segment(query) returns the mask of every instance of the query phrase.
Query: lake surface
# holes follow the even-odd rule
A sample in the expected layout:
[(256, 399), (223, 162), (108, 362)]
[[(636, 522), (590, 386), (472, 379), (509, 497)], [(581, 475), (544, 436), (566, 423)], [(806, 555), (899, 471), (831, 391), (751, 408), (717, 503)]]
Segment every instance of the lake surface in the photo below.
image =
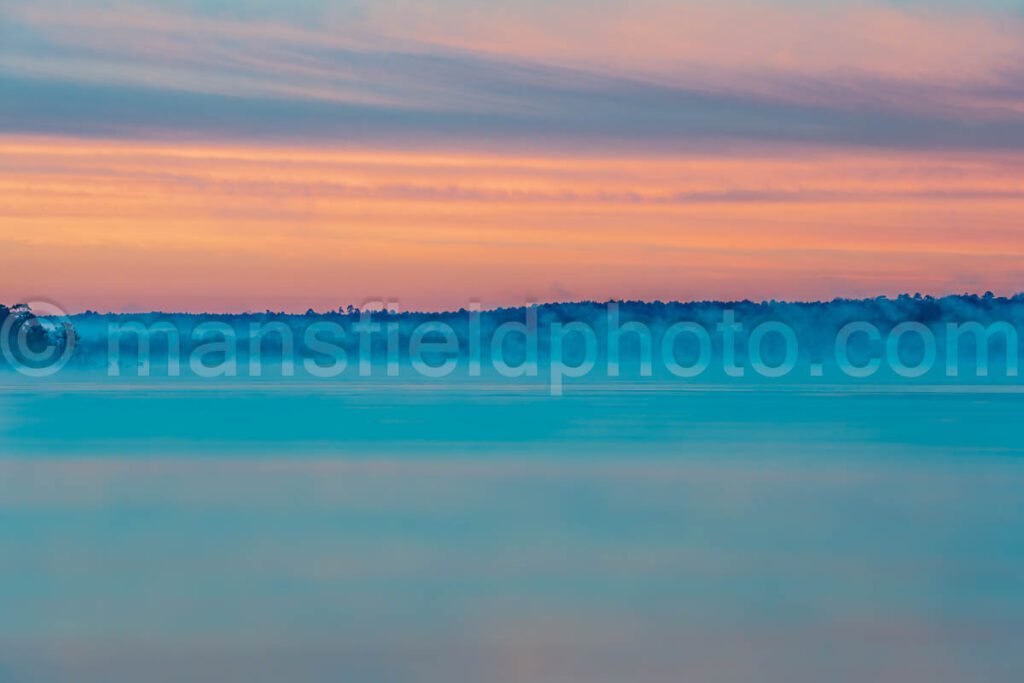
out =
[(1024, 675), (1024, 395), (1015, 389), (859, 387), (688, 387), (634, 384), (577, 386), (559, 399), (531, 386), (241, 383), (234, 384), (12, 385), (0, 391), (0, 681), (205, 681), (586, 682), (1021, 681)]

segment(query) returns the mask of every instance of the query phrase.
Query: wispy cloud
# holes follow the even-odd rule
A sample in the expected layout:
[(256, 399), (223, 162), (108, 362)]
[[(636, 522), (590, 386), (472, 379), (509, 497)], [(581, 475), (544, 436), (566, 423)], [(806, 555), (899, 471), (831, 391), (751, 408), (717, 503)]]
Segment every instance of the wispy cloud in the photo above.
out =
[(880, 3), (860, 7), (674, 3), (646, 0), (641, 3), (603, 5), (595, 10), (577, 3), (552, 6), (522, 2), (497, 8), (459, 3), (441, 6), (418, 3), (348, 4), (329, 12), (322, 7), (286, 22), (278, 15), (224, 16), (186, 10), (19, 3), (7, 12), (9, 26), (0, 59), (5, 88), (13, 95), (2, 121), (7, 130), (119, 135), (268, 136), (293, 139), (386, 141), (446, 138), (467, 144), (616, 145), (638, 148), (680, 148), (708, 142), (848, 144), (919, 147), (1017, 147), (1024, 138), (1020, 32), (1024, 25), (1017, 16), (988, 10), (906, 8)]

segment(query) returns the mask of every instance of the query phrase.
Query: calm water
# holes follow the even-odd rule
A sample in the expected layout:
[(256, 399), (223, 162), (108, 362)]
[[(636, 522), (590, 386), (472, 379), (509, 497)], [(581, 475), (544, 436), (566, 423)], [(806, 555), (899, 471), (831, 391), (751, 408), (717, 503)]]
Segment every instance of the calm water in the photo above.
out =
[(839, 389), (728, 390), (648, 386), (578, 387), (557, 400), (534, 388), (450, 386), (136, 385), (70, 385), (0, 390), (0, 681), (389, 681), (466, 682), (831, 681), (1024, 681), (1024, 395), (1011, 391)]

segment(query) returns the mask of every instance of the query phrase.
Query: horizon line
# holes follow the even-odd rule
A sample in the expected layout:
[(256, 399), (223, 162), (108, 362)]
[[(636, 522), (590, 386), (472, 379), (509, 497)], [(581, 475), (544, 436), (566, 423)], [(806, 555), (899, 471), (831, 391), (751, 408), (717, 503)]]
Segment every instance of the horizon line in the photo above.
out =
[[(345, 316), (362, 312), (385, 313), (398, 316), (409, 315), (448, 315), (472, 312), (486, 313), (534, 308), (591, 305), (606, 306), (610, 304), (643, 306), (740, 305), (789, 305), (802, 306), (908, 300), (915, 301), (940, 301), (950, 299), (968, 300), (973, 299), (1004, 302), (1008, 303), (1024, 299), (1024, 289), (1008, 295), (996, 294), (988, 290), (982, 293), (967, 292), (936, 295), (919, 292), (902, 292), (892, 296), (885, 294), (866, 297), (849, 297), (837, 296), (830, 299), (672, 299), (603, 299), (553, 300), (512, 305), (471, 308), (476, 302), (469, 302), (469, 307), (441, 309), (414, 309), (402, 310), (391, 306), (401, 303), (393, 300), (372, 299), (362, 306), (374, 303), (374, 307), (366, 308), (347, 304), (331, 310), (316, 310), (310, 307), (305, 311), (274, 310), (214, 311), (180, 311), (155, 309), (132, 311), (121, 311), (84, 309), (76, 312), (63, 312), (68, 317), (96, 316), (100, 317), (158, 315), (237, 317), (245, 316), (270, 315), (297, 317), (338, 315)], [(34, 302), (7, 304), (0, 302), (0, 308), (10, 309), (27, 306), (31, 309)], [(47, 306), (58, 308), (48, 301)]]

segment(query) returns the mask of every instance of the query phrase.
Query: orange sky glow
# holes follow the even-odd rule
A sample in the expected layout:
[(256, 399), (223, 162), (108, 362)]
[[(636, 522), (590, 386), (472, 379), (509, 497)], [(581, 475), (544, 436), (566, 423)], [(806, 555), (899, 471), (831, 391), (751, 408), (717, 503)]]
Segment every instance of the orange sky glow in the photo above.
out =
[(57, 139), (2, 138), (0, 152), (11, 164), (0, 176), (0, 200), (7, 265), (0, 274), (0, 291), (13, 294), (45, 272), (45, 294), (70, 310), (156, 308), (195, 310), (329, 309), (377, 298), (395, 299), (403, 308), (456, 308), (474, 301), (493, 306), (567, 298), (741, 298), (754, 291), (764, 298), (823, 298), (921, 290), (943, 294), (965, 288), (1010, 291), (1020, 282), (1024, 223), (1024, 172), (1012, 157), (811, 152), (785, 159), (699, 156), (650, 158), (532, 157), (186, 145)]
[(913, 293), (1022, 292), (1024, 284), (1024, 17), (998, 0), (772, 2), (669, 0), (477, 3), (466, 0), (220, 3), (197, 0), (139, 3), (39, 0), (0, 6), (0, 302), (50, 301), (70, 311), (172, 311), (325, 310), (387, 298), (407, 310), (509, 305), (567, 299), (820, 299)]

